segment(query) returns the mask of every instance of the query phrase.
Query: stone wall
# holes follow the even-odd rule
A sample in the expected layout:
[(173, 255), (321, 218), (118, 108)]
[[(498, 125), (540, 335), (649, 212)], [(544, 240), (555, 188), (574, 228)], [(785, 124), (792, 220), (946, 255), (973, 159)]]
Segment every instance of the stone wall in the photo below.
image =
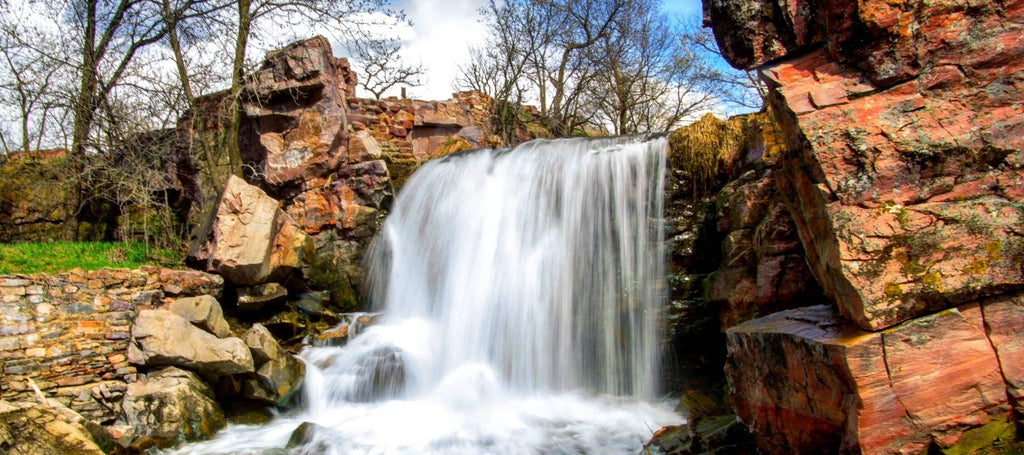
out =
[(811, 270), (830, 301), (830, 306), (780, 313), (729, 330), (729, 370), (737, 411), (756, 436), (761, 450), (770, 453), (884, 453), (932, 451), (959, 453), (986, 448), (1014, 453), (1014, 423), (1024, 415), (1012, 405), (1018, 402), (1020, 375), (1013, 358), (1022, 340), (1008, 334), (1024, 331), (1020, 299), (1024, 286), (1024, 130), (1024, 40), (1024, 2), (948, 2), (705, 0), (705, 12), (726, 58), (737, 67), (758, 70), (769, 89), (769, 104), (784, 134), (787, 150), (774, 180), (793, 220)]
[(80, 270), (50, 275), (17, 275), (0, 277), (0, 369), (4, 373), (0, 385), (0, 398), (11, 401), (31, 399), (33, 383), (47, 396), (58, 400), (88, 419), (103, 424), (112, 424), (120, 412), (119, 404), (128, 383), (137, 379), (136, 367), (128, 363), (127, 352), (133, 320), (139, 310), (161, 305), (165, 300), (179, 297), (220, 294), (223, 282), (220, 277), (200, 272), (146, 267), (136, 270), (105, 270), (85, 272)]

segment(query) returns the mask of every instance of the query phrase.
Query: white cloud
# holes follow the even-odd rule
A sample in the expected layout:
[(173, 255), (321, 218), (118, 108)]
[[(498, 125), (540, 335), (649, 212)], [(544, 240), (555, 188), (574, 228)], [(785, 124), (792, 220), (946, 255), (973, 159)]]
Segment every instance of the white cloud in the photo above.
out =
[(400, 36), (403, 41), (402, 57), (409, 63), (422, 63), (427, 71), (422, 86), (408, 89), (407, 93), (410, 97), (432, 100), (448, 99), (453, 91), (453, 84), (458, 74), (458, 67), (468, 62), (470, 46), (482, 45), (487, 36), (487, 27), (480, 21), (479, 10), (486, 5), (486, 0), (407, 0), (395, 7), (403, 9), (413, 24), (410, 31), (402, 30)]

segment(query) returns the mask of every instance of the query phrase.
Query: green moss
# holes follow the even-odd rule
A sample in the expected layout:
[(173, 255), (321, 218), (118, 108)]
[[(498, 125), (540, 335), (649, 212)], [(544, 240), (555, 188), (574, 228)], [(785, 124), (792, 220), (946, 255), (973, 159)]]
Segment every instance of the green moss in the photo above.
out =
[(884, 292), (887, 298), (892, 299), (897, 299), (903, 296), (903, 290), (900, 284), (893, 282), (887, 282), (884, 287)]
[(1010, 454), (1021, 453), (1021, 444), (1016, 441), (1016, 428), (1013, 422), (994, 420), (985, 425), (966, 431), (954, 445), (941, 450), (943, 454), (950, 455), (1003, 454)]
[(342, 273), (341, 268), (329, 254), (317, 254), (314, 258), (306, 276), (314, 288), (329, 290), (331, 303), (339, 312), (352, 312), (361, 310), (361, 306), (347, 277)]

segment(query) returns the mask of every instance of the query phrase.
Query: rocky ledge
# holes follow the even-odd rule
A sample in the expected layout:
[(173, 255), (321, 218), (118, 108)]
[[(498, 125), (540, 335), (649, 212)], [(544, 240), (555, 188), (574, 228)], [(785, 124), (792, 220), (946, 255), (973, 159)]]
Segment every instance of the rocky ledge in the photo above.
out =
[(1020, 408), (1019, 333), (1024, 332), (1020, 297), (1024, 291), (1024, 160), (1024, 0), (991, 2), (704, 0), (705, 12), (727, 59), (737, 67), (757, 70), (769, 89), (769, 105), (783, 133), (786, 149), (774, 184), (794, 222), (810, 269), (829, 302), (827, 306), (788, 311), (728, 329), (728, 369), (736, 411), (766, 453), (916, 453), (924, 451), (950, 453), (1020, 453), (1014, 430), (1024, 415)]

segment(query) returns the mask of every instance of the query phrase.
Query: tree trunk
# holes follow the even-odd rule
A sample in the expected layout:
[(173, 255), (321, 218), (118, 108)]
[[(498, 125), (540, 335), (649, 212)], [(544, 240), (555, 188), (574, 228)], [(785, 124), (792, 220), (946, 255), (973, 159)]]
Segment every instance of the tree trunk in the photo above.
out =
[(232, 71), (232, 85), (229, 93), (228, 122), (226, 144), (231, 174), (242, 177), (242, 161), (240, 151), (240, 141), (241, 125), (243, 118), (241, 106), (242, 102), (242, 94), (244, 83), (244, 73), (245, 53), (252, 20), (250, 8), (251, 0), (238, 0), (238, 25)]

